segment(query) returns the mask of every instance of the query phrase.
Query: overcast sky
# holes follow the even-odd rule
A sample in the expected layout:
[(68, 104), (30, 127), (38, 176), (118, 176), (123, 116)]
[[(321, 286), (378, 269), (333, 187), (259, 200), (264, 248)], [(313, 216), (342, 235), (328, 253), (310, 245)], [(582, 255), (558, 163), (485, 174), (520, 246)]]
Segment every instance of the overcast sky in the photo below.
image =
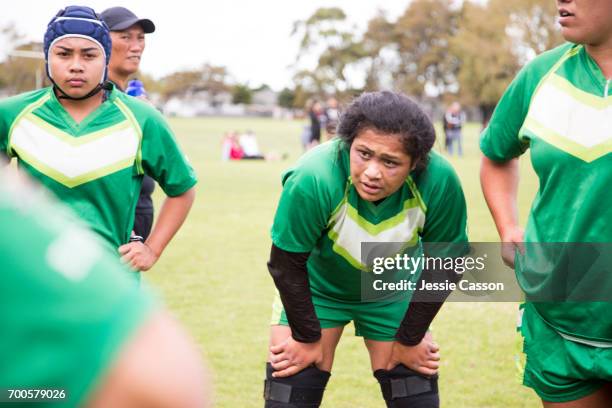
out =
[[(28, 39), (41, 41), (48, 21), (61, 8), (71, 4), (87, 5), (99, 12), (106, 8), (119, 5), (130, 8), (137, 16), (153, 20), (157, 28), (156, 32), (148, 35), (146, 48), (141, 65), (143, 71), (157, 77), (180, 69), (198, 67), (204, 62), (226, 66), (237, 80), (255, 86), (265, 83), (278, 90), (290, 83), (291, 73), (286, 67), (295, 61), (299, 39), (290, 36), (293, 21), (307, 18), (319, 7), (339, 6), (345, 11), (350, 21), (364, 28), (367, 22), (380, 9), (386, 10), (391, 18), (395, 18), (404, 11), (410, 0), (258, 0), (185, 1), (175, 0), (161, 2), (149, 0), (118, 1), (108, 0), (78, 0), (74, 2), (51, 0), (42, 1), (18, 0), (4, 7), (0, 16), (0, 24), (14, 22), (19, 31), (26, 35)], [(6, 46), (2, 44), (0, 48), (0, 57), (6, 55)]]

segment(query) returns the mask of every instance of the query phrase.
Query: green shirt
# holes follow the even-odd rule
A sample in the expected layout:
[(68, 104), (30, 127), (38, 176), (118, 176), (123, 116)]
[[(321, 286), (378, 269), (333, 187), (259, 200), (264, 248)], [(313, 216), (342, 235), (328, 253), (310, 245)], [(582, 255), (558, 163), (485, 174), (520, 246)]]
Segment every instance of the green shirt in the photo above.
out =
[[(48, 193), (18, 185), (4, 173), (0, 172), (0, 267), (2, 279), (0, 287), (0, 390), (15, 389), (62, 389), (69, 398), (49, 405), (60, 407), (82, 406), (104, 377), (122, 347), (150, 314), (153, 306), (152, 298), (129, 279), (123, 266), (101, 246), (102, 240), (92, 232), (64, 206), (49, 201)], [(41, 406), (31, 402), (14, 404), (19, 407)]]
[[(508, 88), (497, 106), (489, 125), (482, 135), (480, 144), (482, 152), (493, 161), (506, 161), (518, 156), (530, 147), (532, 165), (539, 179), (539, 189), (531, 208), (525, 232), (525, 242), (540, 243), (612, 242), (612, 153), (612, 99), (610, 95), (610, 83), (582, 45), (565, 44), (539, 56), (523, 68)], [(535, 307), (545, 320), (560, 332), (590, 340), (612, 341), (612, 303), (584, 303), (562, 304), (538, 303)], [(533, 283), (543, 271), (530, 270), (518, 263), (517, 276), (524, 290), (530, 295), (539, 290)], [(557, 257), (547, 260), (551, 273), (563, 273), (568, 259)]]
[[(363, 261), (370, 255), (361, 253), (361, 243), (388, 243), (385, 250), (395, 249), (394, 253), (383, 254), (390, 257), (409, 245), (417, 245), (421, 242), (467, 242), (466, 229), (466, 208), (464, 196), (458, 178), (449, 163), (439, 155), (431, 152), (426, 170), (419, 174), (411, 173), (400, 189), (377, 205), (360, 197), (350, 179), (349, 148), (339, 139), (322, 144), (304, 155), (295, 166), (282, 176), (283, 189), (271, 232), (273, 242), (277, 247), (290, 252), (311, 252), (307, 265), (311, 290), (314, 295), (350, 302), (359, 302), (361, 293), (361, 273), (367, 273), (368, 267)], [(402, 247), (394, 248), (392, 243), (399, 243)]]
[(113, 89), (106, 101), (80, 123), (76, 123), (59, 102), (51, 87), (7, 98), (0, 102), (0, 150), (10, 157), (16, 157), (21, 168), (43, 184), (87, 222), (91, 228), (103, 237), (114, 250), (121, 245), (127, 243), (133, 226), (135, 209), (144, 173), (149, 175), (157, 181), (168, 196), (178, 196), (196, 184), (195, 174), (177, 144), (169, 127), (159, 112), (144, 102)]

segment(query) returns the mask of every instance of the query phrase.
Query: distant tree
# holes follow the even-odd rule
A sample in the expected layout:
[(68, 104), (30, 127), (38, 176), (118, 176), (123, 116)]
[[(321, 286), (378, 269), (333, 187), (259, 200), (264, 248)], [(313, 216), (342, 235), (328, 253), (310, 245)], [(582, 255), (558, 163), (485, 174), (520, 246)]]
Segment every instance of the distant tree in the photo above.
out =
[(250, 87), (246, 84), (238, 84), (233, 86), (232, 91), (232, 103), (237, 104), (245, 104), (247, 105), (252, 103), (253, 96), (253, 92)]
[(564, 42), (557, 22), (558, 12), (556, 3), (548, 0), (491, 0), (490, 8), (496, 12), (506, 14), (510, 17), (505, 31), (513, 39), (514, 51), (522, 65), (537, 55)]
[(289, 108), (289, 109), (294, 107), (294, 102), (296, 98), (295, 92), (288, 88), (284, 88), (278, 95), (278, 97), (277, 101), (278, 105), (285, 108)]
[(204, 64), (201, 70), (201, 77), (200, 88), (209, 92), (213, 96), (213, 100), (217, 95), (230, 90), (230, 85), (228, 84), (229, 78), (229, 73), (226, 67), (222, 66), (217, 66), (210, 64)]
[(231, 85), (229, 85), (229, 73), (226, 67), (208, 64), (204, 64), (200, 69), (196, 69), (180, 71), (175, 72), (166, 76), (159, 81), (159, 86), (160, 92), (165, 99), (191, 91), (208, 91), (212, 97), (214, 102), (215, 98), (220, 94), (231, 90)]
[(184, 71), (178, 71), (170, 74), (162, 78), (160, 81), (161, 94), (166, 99), (182, 94), (199, 86), (202, 79), (202, 75), (200, 71), (196, 70), (186, 70)]
[(398, 61), (397, 45), (395, 36), (394, 25), (381, 10), (380, 12), (368, 22), (368, 26), (361, 43), (364, 53), (362, 60), (366, 74), (364, 89), (371, 91), (377, 90), (384, 87), (391, 87), (393, 79), (393, 73), (397, 71), (396, 65)]
[[(361, 43), (355, 39), (355, 27), (349, 26), (344, 11), (336, 7), (331, 8), (318, 8), (308, 19), (295, 22), (292, 35), (302, 35), (296, 61), (294, 80), (295, 85), (316, 94), (333, 94), (346, 89), (350, 87), (346, 73), (348, 67), (365, 56)], [(306, 61), (310, 67), (304, 66)]]
[(257, 92), (265, 90), (271, 90), (271, 87), (267, 84), (264, 83), (259, 86), (259, 87), (251, 89), (254, 91), (252, 92)]
[(301, 85), (297, 84), (294, 91), (295, 98), (294, 96), (293, 106), (294, 108), (301, 109), (306, 106), (308, 100), (312, 98), (314, 94), (306, 89), (304, 89)]
[(346, 33), (338, 29), (338, 24), (346, 22), (346, 15), (342, 9), (335, 7), (330, 8), (318, 8), (308, 19), (294, 22), (291, 36), (301, 34), (301, 38), (300, 45), (296, 59), (298, 60), (307, 52), (322, 42), (326, 44), (335, 42), (337, 44), (342, 42)]
[(479, 107), (486, 123), (506, 88), (518, 72), (521, 66), (536, 55), (562, 42), (559, 32), (554, 23), (556, 11), (554, 4), (546, 0), (493, 0), (484, 5), (468, 1), (464, 3), (461, 15), (461, 26), (451, 42), (452, 51), (461, 62), (457, 78), (460, 85), (459, 94), (465, 103)]
[(133, 76), (143, 82), (144, 87), (148, 94), (157, 93), (162, 93), (163, 92), (161, 81), (157, 80), (150, 75), (140, 71)]
[(426, 89), (439, 95), (448, 91), (449, 87), (456, 85), (455, 75), (458, 67), (458, 60), (449, 48), (451, 40), (458, 30), (458, 22), (459, 13), (453, 6), (451, 0), (416, 0), (411, 2), (403, 14), (393, 26), (394, 30), (391, 39), (396, 42), (399, 62), (395, 76), (396, 87), (408, 93), (419, 97), (425, 95)]
[(506, 88), (519, 69), (518, 61), (512, 51), (513, 45), (512, 40), (505, 34), (505, 28), (508, 23), (508, 16), (500, 13), (492, 13), (488, 6), (465, 1), (462, 12), (462, 23), (458, 32), (452, 41), (453, 51), (461, 61), (458, 77), (458, 81), (460, 85), (460, 94), (466, 104), (479, 107), (483, 116), (488, 117)]

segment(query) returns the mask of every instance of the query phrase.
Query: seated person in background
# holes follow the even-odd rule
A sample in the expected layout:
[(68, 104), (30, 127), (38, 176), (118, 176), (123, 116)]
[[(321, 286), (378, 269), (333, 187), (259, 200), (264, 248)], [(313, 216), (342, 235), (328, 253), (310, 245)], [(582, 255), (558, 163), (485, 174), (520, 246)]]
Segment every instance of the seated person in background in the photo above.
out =
[(260, 152), (256, 137), (252, 130), (247, 130), (246, 133), (242, 134), (239, 139), (239, 144), (244, 154), (242, 159), (258, 159), (262, 160), (266, 158)]
[(244, 157), (244, 153), (243, 149), (238, 141), (237, 132), (226, 132), (223, 139), (222, 144), (222, 161), (233, 160), (240, 160)]
[(238, 132), (226, 132), (222, 142), (222, 161), (233, 160), (264, 160), (271, 161), (285, 159), (289, 156), (286, 152), (281, 155), (275, 152), (271, 152), (264, 155), (260, 152), (255, 134), (252, 130), (248, 130), (238, 138)]
[(222, 142), (222, 147), (221, 160), (226, 161), (230, 159), (233, 146), (234, 146), (234, 139), (235, 137), (233, 132), (226, 132), (224, 135)]

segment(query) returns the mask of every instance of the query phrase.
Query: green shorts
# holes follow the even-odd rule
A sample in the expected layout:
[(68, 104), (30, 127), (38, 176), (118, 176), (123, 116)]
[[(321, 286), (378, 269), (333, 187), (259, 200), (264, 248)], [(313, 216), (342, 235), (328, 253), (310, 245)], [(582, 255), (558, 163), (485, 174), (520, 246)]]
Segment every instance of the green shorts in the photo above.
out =
[(596, 391), (608, 382), (612, 381), (612, 347), (597, 347), (569, 340), (563, 337), (547, 323), (542, 319), (531, 303), (525, 303), (520, 328), (523, 339), (523, 352), (526, 358), (526, 362), (523, 377), (523, 384), (533, 389), (544, 401), (553, 402), (565, 402), (580, 399)]
[[(313, 303), (315, 307), (315, 312), (320, 322), (322, 328), (328, 328), (343, 327), (353, 320), (355, 328), (355, 335), (377, 341), (394, 341), (396, 332), (405, 314), (409, 303), (408, 299), (388, 303), (384, 302), (348, 302), (313, 296)], [(288, 325), (288, 321), (279, 296), (277, 293), (274, 303), (271, 324), (276, 325)]]

